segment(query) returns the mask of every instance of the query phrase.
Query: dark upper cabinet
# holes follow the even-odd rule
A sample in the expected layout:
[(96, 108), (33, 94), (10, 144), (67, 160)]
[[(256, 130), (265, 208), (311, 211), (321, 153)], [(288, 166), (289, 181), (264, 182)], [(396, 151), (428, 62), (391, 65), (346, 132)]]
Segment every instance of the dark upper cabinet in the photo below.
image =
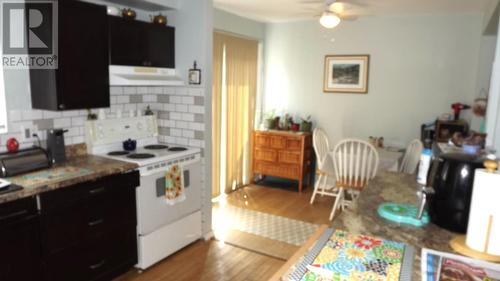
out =
[(36, 69), (30, 69), (32, 107), (37, 109), (56, 110), (65, 110), (110, 107), (109, 88), (109, 45), (107, 12), (105, 6), (73, 0), (66, 0), (58, 2), (58, 34), (57, 38), (58, 48), (58, 70)]
[(134, 66), (148, 66), (166, 68), (175, 68), (175, 28), (168, 26), (162, 26), (140, 21), (126, 19), (109, 15), (110, 49), (111, 65)]

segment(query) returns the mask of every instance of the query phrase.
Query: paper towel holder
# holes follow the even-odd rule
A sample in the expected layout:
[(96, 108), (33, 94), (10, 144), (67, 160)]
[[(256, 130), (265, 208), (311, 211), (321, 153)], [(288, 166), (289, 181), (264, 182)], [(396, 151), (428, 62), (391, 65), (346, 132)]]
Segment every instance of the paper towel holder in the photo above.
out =
[[(466, 235), (459, 235), (450, 240), (449, 244), (453, 250), (463, 255), (482, 260), (493, 262), (500, 262), (500, 256), (488, 254), (487, 252), (478, 251), (467, 246), (466, 241)], [(492, 159), (488, 159), (484, 161), (485, 170), (489, 173), (495, 173), (497, 170), (499, 165), (497, 161)]]

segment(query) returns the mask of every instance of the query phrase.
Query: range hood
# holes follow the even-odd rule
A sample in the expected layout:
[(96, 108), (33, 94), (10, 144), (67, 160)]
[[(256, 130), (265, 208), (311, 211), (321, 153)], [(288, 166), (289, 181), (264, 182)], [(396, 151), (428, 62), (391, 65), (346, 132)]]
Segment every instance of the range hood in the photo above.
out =
[(109, 69), (110, 75), (110, 85), (115, 86), (138, 85), (145, 86), (150, 85), (154, 86), (157, 85), (162, 85), (181, 86), (185, 84), (176, 74), (176, 70), (168, 68), (144, 67), (114, 65), (110, 65)]
[(171, 26), (164, 26), (156, 25), (146, 22), (125, 19), (120, 17), (108, 16), (109, 29), (110, 35), (110, 64), (109, 68), (110, 76), (110, 85), (114, 86), (139, 85), (184, 85), (183, 81), (179, 77), (176, 72), (175, 65), (175, 28)]

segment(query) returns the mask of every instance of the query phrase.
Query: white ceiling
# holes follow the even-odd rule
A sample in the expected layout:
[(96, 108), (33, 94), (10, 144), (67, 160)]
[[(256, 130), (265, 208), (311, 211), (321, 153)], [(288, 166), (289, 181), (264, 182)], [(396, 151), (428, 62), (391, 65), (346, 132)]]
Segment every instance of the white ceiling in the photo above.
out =
[[(389, 15), (433, 14), (459, 13), (468, 12), (481, 12), (485, 10), (491, 0), (344, 0), (340, 2), (358, 4), (354, 6), (350, 6), (345, 12), (346, 15), (368, 15), (372, 16)], [(313, 0), (214, 0), (215, 7), (241, 16), (259, 21), (268, 22), (276, 22), (311, 19), (319, 14), (324, 6), (317, 3), (305, 3), (308, 2), (320, 2)]]

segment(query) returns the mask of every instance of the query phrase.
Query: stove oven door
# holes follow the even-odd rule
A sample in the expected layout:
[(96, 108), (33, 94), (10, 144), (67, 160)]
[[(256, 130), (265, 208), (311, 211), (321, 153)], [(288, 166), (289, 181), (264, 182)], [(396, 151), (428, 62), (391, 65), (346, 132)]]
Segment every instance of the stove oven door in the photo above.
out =
[(156, 171), (150, 174), (147, 173), (141, 174), (140, 185), (136, 190), (137, 196), (138, 230), (139, 235), (146, 235), (161, 227), (174, 222), (201, 209), (201, 166), (199, 161), (189, 163), (181, 164), (183, 169), (186, 199), (174, 205), (168, 205), (165, 200), (165, 177), (167, 168)]

